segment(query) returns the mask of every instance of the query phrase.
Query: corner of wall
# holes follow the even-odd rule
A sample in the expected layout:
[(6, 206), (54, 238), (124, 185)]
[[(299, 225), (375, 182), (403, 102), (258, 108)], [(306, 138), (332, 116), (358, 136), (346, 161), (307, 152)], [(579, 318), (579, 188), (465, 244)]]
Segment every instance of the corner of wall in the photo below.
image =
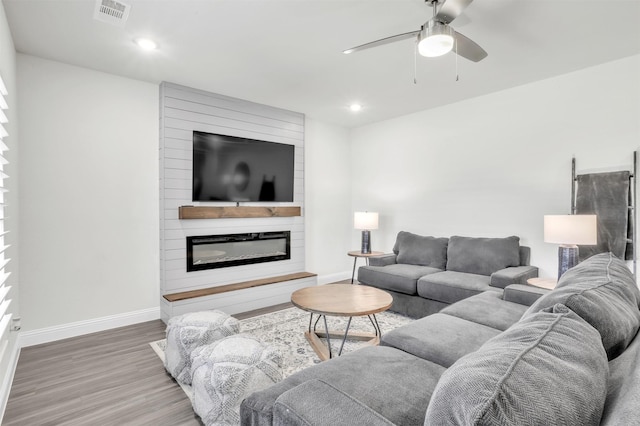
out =
[(0, 384), (0, 425), (3, 419), (10, 393), (14, 376), (16, 370), (20, 352), (20, 335), (18, 335), (13, 343), (7, 365), (7, 368)]

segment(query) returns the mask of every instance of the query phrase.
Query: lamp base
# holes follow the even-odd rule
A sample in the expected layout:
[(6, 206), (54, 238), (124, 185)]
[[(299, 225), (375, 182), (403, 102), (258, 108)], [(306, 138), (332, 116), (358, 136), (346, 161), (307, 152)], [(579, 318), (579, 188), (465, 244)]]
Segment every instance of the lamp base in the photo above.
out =
[(361, 247), (361, 253), (364, 254), (370, 254), (371, 252), (371, 246), (370, 231), (368, 230), (363, 230), (362, 232)]
[(558, 250), (558, 280), (569, 269), (577, 265), (578, 263), (578, 257), (579, 249), (577, 245), (561, 245)]

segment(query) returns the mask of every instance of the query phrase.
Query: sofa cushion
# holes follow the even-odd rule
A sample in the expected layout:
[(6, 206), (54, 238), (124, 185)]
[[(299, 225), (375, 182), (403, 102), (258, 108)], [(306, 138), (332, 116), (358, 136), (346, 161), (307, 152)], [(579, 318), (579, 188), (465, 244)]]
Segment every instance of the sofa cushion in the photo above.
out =
[(319, 379), (313, 379), (301, 384), (296, 387), (285, 392), (277, 398), (273, 412), (273, 426), (285, 426), (336, 425), (345, 424), (347, 414), (350, 419), (357, 419), (359, 424), (370, 426), (395, 426), (390, 421), (350, 395)]
[(442, 270), (425, 266), (412, 265), (408, 264), (394, 264), (382, 267), (374, 266), (363, 266), (358, 269), (358, 281), (363, 284), (383, 289), (393, 290), (394, 291), (411, 295), (417, 294), (416, 284), (419, 277), (438, 272), (442, 272)]
[(402, 425), (415, 425), (424, 423), (425, 408), (428, 404), (434, 388), (446, 368), (390, 347), (367, 347), (310, 367), (294, 374), (268, 388), (250, 395), (241, 404), (241, 425), (273, 425), (273, 409), (277, 398), (285, 392), (309, 380), (320, 379), (336, 389), (349, 395), (395, 424)]
[(442, 310), (441, 313), (453, 316), (500, 330), (504, 331), (520, 319), (528, 307), (523, 305), (503, 300), (498, 292), (491, 291), (487, 291), (455, 303)]
[(608, 381), (608, 393), (602, 418), (601, 425), (611, 426), (626, 425), (638, 425), (640, 417), (638, 411), (640, 404), (640, 335), (636, 335), (636, 337), (622, 354), (615, 359), (609, 362), (609, 369), (610, 373)]
[(489, 290), (497, 292), (501, 295), (503, 290), (489, 286), (490, 277), (482, 275), (450, 271), (446, 271), (424, 276), (419, 279), (417, 283), (417, 293), (422, 297), (450, 304), (485, 291)]
[(626, 264), (610, 253), (603, 253), (591, 257), (565, 273), (554, 290), (537, 300), (529, 309), (525, 315), (529, 315), (558, 303), (562, 303), (582, 317), (599, 332), (609, 359), (613, 359), (621, 353), (635, 336), (640, 326), (640, 312), (638, 308), (640, 293), (633, 277)]
[(541, 297), (548, 293), (551, 290), (531, 285), (512, 284), (504, 288), (503, 300), (508, 301), (527, 306), (528, 307), (530, 306)]
[(447, 252), (448, 238), (438, 238), (430, 236), (422, 236), (404, 231), (400, 231), (397, 236), (393, 251), (397, 254), (397, 262), (401, 263), (427, 266), (444, 270), (447, 262)]
[(462, 425), (544, 425), (553, 424), (576, 425), (598, 425), (602, 414), (607, 390), (608, 363), (597, 331), (576, 314), (563, 305), (557, 305), (521, 321), (503, 333), (487, 342), (483, 347), (461, 359), (445, 372), (438, 384), (426, 412), (425, 425), (457, 424)]
[(461, 357), (480, 348), (487, 340), (499, 334), (499, 330), (451, 316), (440, 313), (436, 313), (403, 326), (384, 334), (380, 343), (384, 346), (391, 346), (421, 358), (448, 368)]
[(476, 238), (470, 237), (452, 236), (449, 240), (447, 252), (447, 259), (446, 270), (478, 274), (490, 276), (494, 272), (508, 267), (519, 266), (520, 262), (519, 237), (513, 236), (502, 238)]
[(517, 283), (526, 284), (528, 279), (538, 277), (538, 268), (534, 266), (517, 266), (513, 267), (508, 267), (492, 273), (490, 277), (490, 285), (495, 287), (504, 288), (511, 284)]

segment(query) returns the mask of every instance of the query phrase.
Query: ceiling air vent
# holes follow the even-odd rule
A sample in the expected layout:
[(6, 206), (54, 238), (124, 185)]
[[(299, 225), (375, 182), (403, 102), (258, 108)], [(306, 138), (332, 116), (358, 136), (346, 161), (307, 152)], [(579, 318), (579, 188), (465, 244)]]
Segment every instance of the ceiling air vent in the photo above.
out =
[(114, 0), (98, 0), (96, 3), (96, 7), (94, 13), (94, 19), (99, 21), (118, 26), (123, 26), (128, 18), (130, 10), (130, 5)]

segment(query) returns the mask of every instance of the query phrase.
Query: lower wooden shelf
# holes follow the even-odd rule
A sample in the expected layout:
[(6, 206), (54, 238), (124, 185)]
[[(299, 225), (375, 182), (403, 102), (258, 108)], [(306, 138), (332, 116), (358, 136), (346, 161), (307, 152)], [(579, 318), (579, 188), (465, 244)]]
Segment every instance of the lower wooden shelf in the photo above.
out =
[(317, 276), (317, 274), (306, 272), (299, 272), (301, 273), (296, 273), (260, 279), (213, 287), (196, 290), (182, 292), (167, 294), (163, 295), (164, 299), (171, 302), (218, 294), (249, 288), (289, 281)]
[(297, 206), (268, 207), (254, 206), (229, 206), (225, 207), (203, 206), (179, 206), (179, 219), (211, 219), (234, 218), (252, 218), (275, 217), (288, 217), (301, 216), (301, 207)]

